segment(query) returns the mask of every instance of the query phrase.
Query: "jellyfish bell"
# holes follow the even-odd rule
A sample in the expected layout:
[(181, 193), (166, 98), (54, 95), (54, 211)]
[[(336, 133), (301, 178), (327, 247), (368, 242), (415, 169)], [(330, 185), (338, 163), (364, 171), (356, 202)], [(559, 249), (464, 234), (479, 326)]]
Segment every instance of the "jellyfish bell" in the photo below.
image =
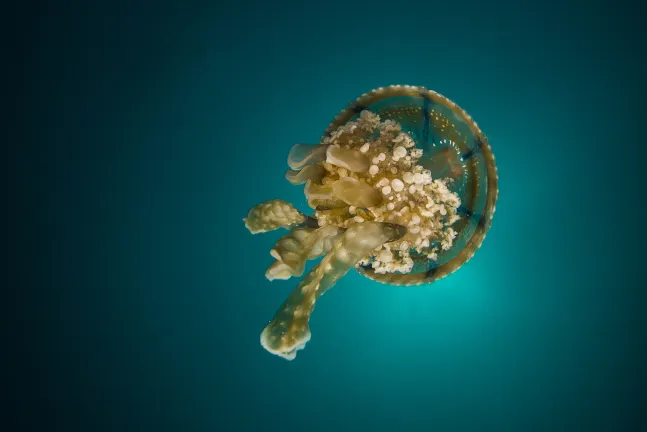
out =
[[(446, 211), (455, 222), (443, 228), (446, 237), (439, 239), (429, 235), (431, 253), (426, 254), (414, 249), (410, 253), (414, 264), (409, 272), (379, 272), (371, 265), (360, 265), (357, 270), (367, 277), (382, 282), (399, 285), (413, 285), (432, 282), (450, 274), (470, 259), (481, 244), (491, 224), (498, 195), (498, 179), (494, 156), (485, 136), (476, 123), (465, 111), (452, 101), (436, 92), (421, 87), (409, 86), (392, 86), (375, 90), (361, 96), (338, 114), (323, 134), (322, 143), (337, 135), (340, 128), (359, 119), (366, 112), (375, 113), (381, 122), (387, 123), (386, 129), (399, 128), (405, 134), (396, 137), (392, 148), (405, 147), (409, 153), (421, 153), (418, 163), (422, 170), (421, 174), (428, 173), (434, 182), (439, 181), (441, 190), (445, 188), (459, 198), (455, 219), (452, 207), (440, 209), (434, 204), (422, 211), (421, 219), (428, 218), (430, 211)], [(403, 180), (408, 190), (413, 184), (417, 188), (415, 172), (410, 177), (405, 171)], [(399, 206), (396, 201), (393, 211), (397, 212)]]
[(469, 260), (480, 246), (491, 224), (498, 193), (498, 180), (494, 157), (485, 136), (467, 113), (444, 96), (421, 87), (407, 86), (390, 86), (364, 94), (334, 118), (317, 145), (296, 144), (289, 153), (286, 179), (293, 184), (305, 184), (304, 193), (314, 213), (310, 216), (301, 213), (290, 204), (280, 200), (267, 201), (251, 209), (245, 222), (252, 233), (282, 228), (290, 230), (270, 252), (276, 260), (265, 273), (268, 279), (286, 279), (303, 274), (305, 261), (324, 255), (322, 261), (305, 276), (262, 332), (261, 345), (270, 352), (291, 360), (310, 338), (309, 318), (318, 297), (332, 287), (338, 279), (354, 268), (361, 274), (376, 281), (396, 285), (414, 285), (433, 282), (454, 272)]

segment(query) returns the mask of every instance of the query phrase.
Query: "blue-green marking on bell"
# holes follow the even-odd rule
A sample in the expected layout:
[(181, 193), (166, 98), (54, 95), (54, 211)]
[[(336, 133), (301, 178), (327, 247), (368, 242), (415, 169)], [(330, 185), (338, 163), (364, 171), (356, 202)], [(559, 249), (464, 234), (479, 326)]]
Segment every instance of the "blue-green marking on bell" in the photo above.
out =
[(477, 153), (479, 152), (482, 146), (482, 143), (480, 139), (478, 139), (477, 138), (475, 147), (469, 150), (461, 155), (461, 161), (465, 162), (466, 161), (472, 157)]
[(427, 93), (422, 90), (420, 93), (424, 101), (423, 104), (423, 141), (425, 144), (429, 144), (430, 117), (429, 110), (431, 101)]

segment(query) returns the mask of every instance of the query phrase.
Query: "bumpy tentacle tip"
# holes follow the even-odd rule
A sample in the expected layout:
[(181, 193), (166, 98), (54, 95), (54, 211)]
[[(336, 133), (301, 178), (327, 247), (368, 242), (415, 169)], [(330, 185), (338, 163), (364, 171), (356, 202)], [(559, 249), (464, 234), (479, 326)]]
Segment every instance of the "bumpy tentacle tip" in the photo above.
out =
[(266, 271), (265, 275), (267, 279), (271, 281), (276, 280), (287, 280), (292, 277), (292, 273), (289, 267), (285, 264), (279, 261), (275, 261), (274, 263), (270, 265)]
[(300, 332), (285, 333), (284, 326), (272, 320), (264, 329), (261, 333), (260, 342), (264, 349), (273, 354), (291, 361), (296, 357), (297, 351), (304, 349), (306, 344), (311, 338), (311, 332), (306, 324)]
[(246, 228), (253, 234), (261, 233), (275, 230), (281, 228), (291, 229), (305, 222), (307, 217), (299, 211), (291, 204), (285, 201), (278, 199), (262, 202), (250, 209), (246, 218), (243, 218)]
[(244, 224), (248, 231), (252, 234), (257, 234), (263, 232), (262, 230), (258, 230), (257, 227), (252, 224), (250, 224), (249, 220), (246, 216), (245, 218), (242, 218), (242, 220)]

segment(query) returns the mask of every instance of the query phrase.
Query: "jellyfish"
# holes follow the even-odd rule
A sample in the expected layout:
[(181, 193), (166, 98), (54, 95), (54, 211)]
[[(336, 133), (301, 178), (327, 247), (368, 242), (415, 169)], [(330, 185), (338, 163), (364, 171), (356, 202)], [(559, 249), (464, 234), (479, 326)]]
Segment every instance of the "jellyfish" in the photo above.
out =
[(456, 271), (470, 259), (481, 245), (491, 224), (498, 193), (498, 177), (493, 154), (485, 136), (467, 113), (450, 100), (436, 92), (417, 86), (392, 86), (374, 90), (361, 96), (336, 116), (317, 144), (295, 144), (288, 153), (286, 179), (292, 185), (303, 185), (305, 198), (313, 214), (306, 215), (280, 198), (252, 206), (243, 222), (252, 234), (284, 229), (288, 231), (269, 252), (273, 260), (264, 274), (268, 280), (302, 277), (307, 261), (322, 257), (321, 261), (305, 275), (261, 332), (261, 345), (271, 353), (292, 361), (311, 338), (309, 320), (317, 299), (352, 269), (377, 282), (405, 286), (432, 283)]

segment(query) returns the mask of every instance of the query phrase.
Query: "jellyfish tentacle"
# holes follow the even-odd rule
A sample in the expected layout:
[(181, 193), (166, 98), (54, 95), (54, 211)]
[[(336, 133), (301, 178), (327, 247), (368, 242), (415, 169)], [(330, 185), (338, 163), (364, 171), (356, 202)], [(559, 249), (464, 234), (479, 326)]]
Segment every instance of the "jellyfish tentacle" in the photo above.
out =
[(310, 180), (314, 182), (319, 183), (324, 176), (326, 172), (325, 168), (321, 165), (308, 165), (299, 171), (291, 170), (286, 170), (286, 179), (291, 183), (295, 185), (303, 184)]
[(304, 193), (308, 201), (309, 205), (316, 200), (330, 200), (335, 198), (331, 184), (318, 184), (314, 182), (309, 180), (307, 181), (304, 189)]
[(261, 344), (265, 349), (274, 354), (290, 360), (294, 359), (298, 350), (302, 349), (311, 337), (308, 322), (316, 301), (319, 297), (329, 289), (364, 257), (377, 247), (385, 243), (399, 239), (406, 234), (406, 227), (389, 223), (365, 222), (353, 225), (340, 236), (319, 264), (312, 269), (291, 293), (274, 317), (261, 333)]
[(370, 159), (359, 151), (352, 149), (348, 149), (335, 146), (328, 146), (326, 153), (326, 161), (334, 165), (348, 170), (354, 172), (365, 172), (369, 170), (370, 164)]
[(289, 152), (287, 161), (290, 168), (294, 170), (300, 170), (306, 166), (324, 161), (326, 158), (326, 152), (328, 145), (319, 144), (315, 145), (301, 144), (295, 144)]
[(340, 199), (336, 197), (331, 184), (318, 184), (309, 179), (305, 184), (304, 192), (309, 206), (314, 209), (321, 205), (331, 208), (341, 208), (349, 206)]
[(281, 228), (292, 229), (301, 226), (317, 226), (316, 219), (306, 215), (297, 210), (293, 205), (285, 201), (278, 199), (262, 202), (250, 209), (246, 218), (243, 218), (245, 225), (252, 234), (254, 234), (271, 231)]
[(350, 177), (344, 177), (332, 184), (332, 189), (334, 196), (340, 199), (349, 205), (364, 208), (373, 207), (382, 203), (383, 196), (377, 190), (366, 183)]
[(266, 271), (266, 276), (268, 280), (281, 279), (288, 279), (293, 276), (301, 276), (304, 270), (306, 261), (316, 258), (328, 252), (344, 229), (333, 225), (328, 225), (317, 229), (309, 228), (302, 228), (293, 230), (278, 241), (270, 253), (276, 260)]

